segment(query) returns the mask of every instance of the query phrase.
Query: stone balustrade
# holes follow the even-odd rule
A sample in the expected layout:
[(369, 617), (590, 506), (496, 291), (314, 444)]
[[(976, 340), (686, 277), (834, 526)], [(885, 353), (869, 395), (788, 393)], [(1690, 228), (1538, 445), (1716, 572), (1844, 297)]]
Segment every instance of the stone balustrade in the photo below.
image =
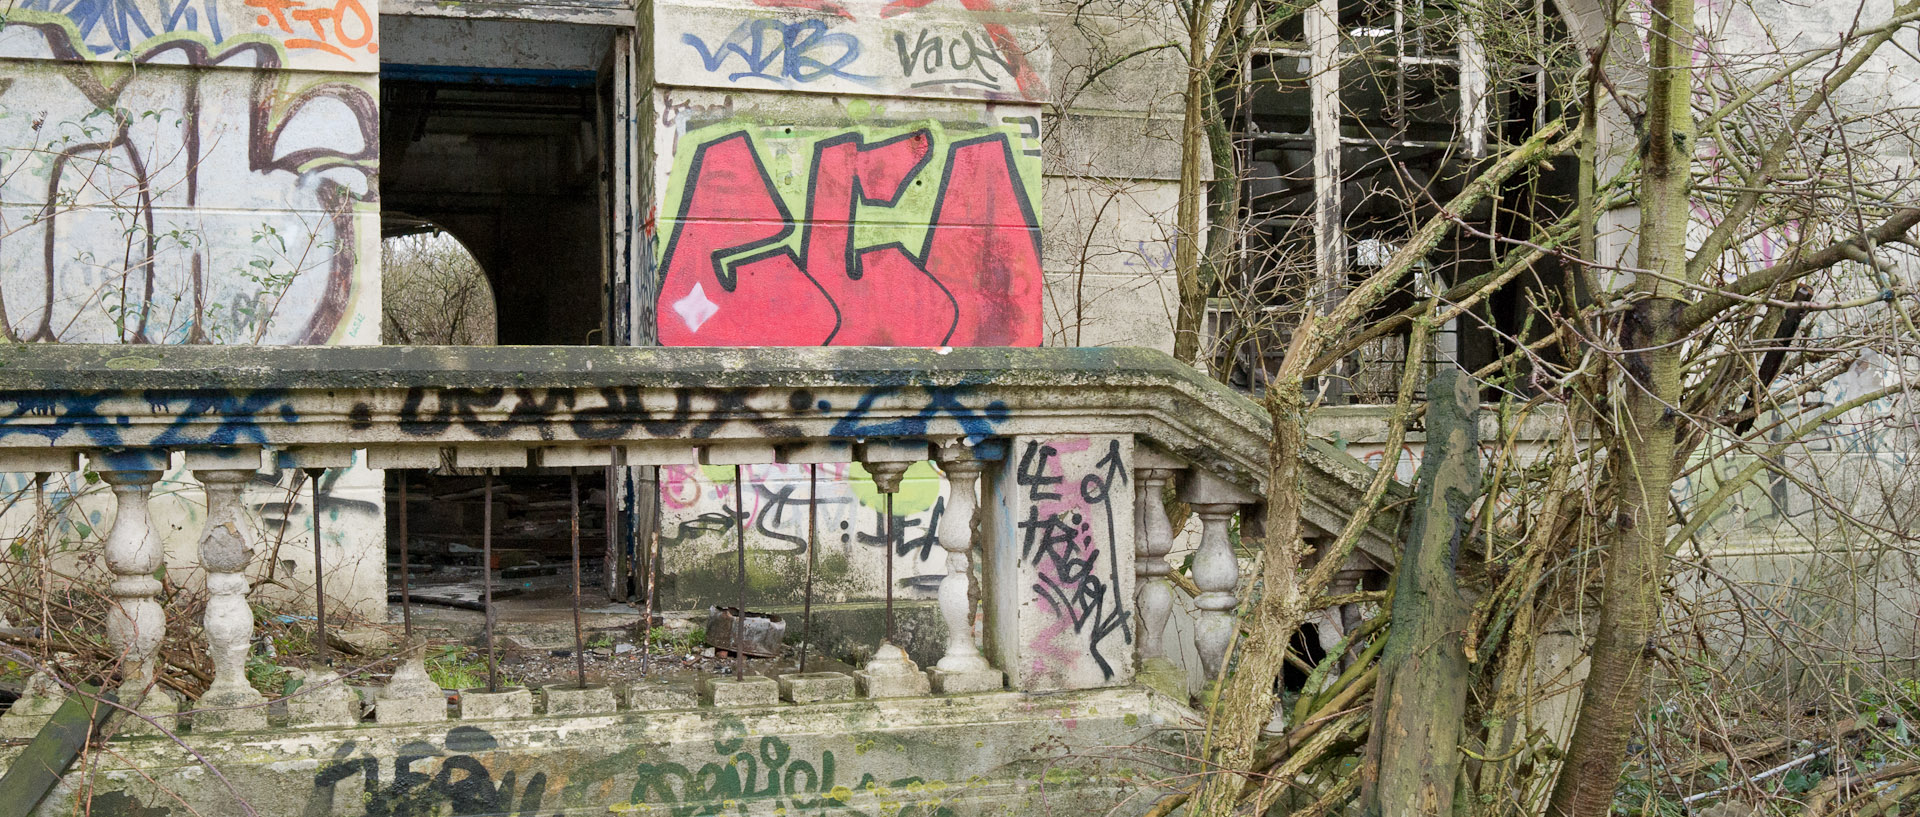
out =
[[(118, 507), (102, 546), (111, 603), (104, 635), (119, 660), (120, 697), (159, 723), (182, 706), (154, 689), (155, 661), (166, 620), (158, 598), (163, 550), (147, 511), (151, 487), (173, 466), (189, 469), (204, 491), (207, 512), (197, 551), (209, 594), (202, 628), (215, 673), (206, 695), (190, 705), (194, 730), (251, 730), (267, 726), (265, 701), (243, 676), (253, 628), (247, 575), (261, 543), (249, 541), (241, 489), (260, 469), (410, 468), (440, 465), (493, 468), (860, 462), (887, 495), (910, 464), (932, 460), (948, 480), (949, 502), (936, 533), (948, 572), (937, 588), (945, 651), (933, 667), (918, 667), (888, 638), (854, 677), (816, 671), (773, 678), (718, 676), (704, 682), (700, 696), (643, 685), (627, 691), (548, 688), (538, 696), (549, 714), (813, 702), (854, 694), (880, 697), (1070, 690), (1129, 685), (1141, 669), (1169, 663), (1166, 631), (1177, 597), (1167, 578), (1174, 533), (1164, 506), (1168, 491), (1193, 507), (1202, 527), (1191, 575), (1198, 589), (1194, 646), (1209, 678), (1225, 660), (1241, 584), (1230, 524), (1264, 492), (1267, 417), (1256, 405), (1157, 352), (1122, 349), (671, 349), (504, 347), (160, 347), (16, 345), (0, 348), (0, 472), (43, 474), (87, 468), (111, 486)], [(360, 699), (318, 661), (286, 708), (293, 726), (350, 726), (363, 720)], [(442, 693), (425, 677), (416, 651), (373, 705), (383, 724), (437, 720), (447, 715)], [(491, 690), (461, 695), (463, 718), (514, 718), (534, 714), (533, 690)]]

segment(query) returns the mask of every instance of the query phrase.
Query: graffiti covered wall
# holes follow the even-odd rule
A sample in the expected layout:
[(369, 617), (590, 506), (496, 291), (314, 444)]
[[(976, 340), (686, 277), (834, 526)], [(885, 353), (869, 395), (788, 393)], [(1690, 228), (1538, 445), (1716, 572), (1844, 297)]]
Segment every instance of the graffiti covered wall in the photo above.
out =
[[(979, 0), (755, 0), (731, 4), (665, 3), (652, 5), (652, 185), (657, 194), (647, 224), (655, 268), (647, 294), (656, 340), (663, 345), (1038, 346), (1043, 340), (1041, 234), (1041, 102), (1048, 96), (1045, 32), (1030, 12), (1011, 13)], [(668, 605), (701, 608), (732, 581), (732, 513), (746, 514), (751, 605), (799, 604), (809, 558), (816, 567), (816, 601), (867, 601), (887, 595), (882, 570), (891, 550), (897, 598), (931, 598), (946, 565), (933, 534), (945, 506), (943, 481), (931, 464), (916, 465), (895, 499), (890, 543), (884, 499), (858, 465), (819, 465), (816, 481), (807, 466), (745, 466), (736, 498), (732, 468), (664, 467), (660, 473), (663, 574), (675, 574), (674, 586), (661, 589)], [(817, 488), (819, 499), (810, 531), (806, 498)]]
[[(0, 340), (32, 342), (280, 344), (378, 343), (380, 301), (377, 160), (378, 0), (21, 0), (0, 27)], [(372, 614), (385, 602), (379, 475), (362, 469), (331, 470), (323, 480), (329, 551), (337, 554), (328, 579), (345, 605)], [(185, 470), (174, 470), (156, 493), (172, 566), (191, 566), (204, 500)], [(263, 471), (248, 500), (265, 511), (266, 539), (311, 537), (311, 514), (289, 494), (294, 472)], [(103, 497), (73, 497), (86, 528), (99, 528), (112, 511)], [(13, 537), (21, 520), (10, 515), (6, 534)]]

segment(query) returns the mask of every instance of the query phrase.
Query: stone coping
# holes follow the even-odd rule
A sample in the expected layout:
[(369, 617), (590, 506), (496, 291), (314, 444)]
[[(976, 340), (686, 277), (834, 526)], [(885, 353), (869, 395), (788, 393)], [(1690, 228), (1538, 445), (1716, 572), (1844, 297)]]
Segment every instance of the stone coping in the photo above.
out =
[[(679, 448), (883, 439), (978, 440), (1024, 435), (1129, 434), (1256, 496), (1265, 478), (1269, 419), (1259, 405), (1159, 351), (1129, 348), (875, 348), (400, 347), (396, 346), (272, 347), (14, 344), (0, 346), (0, 470), (50, 470), (6, 454), (153, 448), (177, 450), (254, 444), (273, 449), (350, 449), (385, 446), (427, 450), (497, 444), (493, 457), (512, 463), (515, 448), (652, 445)], [(338, 456), (280, 465), (333, 465)]]

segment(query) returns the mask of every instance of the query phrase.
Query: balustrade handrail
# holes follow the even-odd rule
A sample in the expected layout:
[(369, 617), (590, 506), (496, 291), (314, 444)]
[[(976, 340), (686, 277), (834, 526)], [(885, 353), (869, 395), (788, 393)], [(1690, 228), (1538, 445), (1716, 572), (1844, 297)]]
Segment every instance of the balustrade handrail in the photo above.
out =
[(272, 448), (456, 445), (463, 442), (544, 445), (670, 442), (688, 446), (742, 440), (774, 444), (822, 439), (1003, 437), (1026, 434), (1133, 434), (1253, 495), (1259, 496), (1267, 469), (1268, 416), (1260, 406), (1163, 353), (1148, 349), (1008, 348), (909, 349), (903, 348), (334, 347), (150, 346), (17, 344), (0, 347), (0, 470), (9, 470), (7, 452), (261, 445)]

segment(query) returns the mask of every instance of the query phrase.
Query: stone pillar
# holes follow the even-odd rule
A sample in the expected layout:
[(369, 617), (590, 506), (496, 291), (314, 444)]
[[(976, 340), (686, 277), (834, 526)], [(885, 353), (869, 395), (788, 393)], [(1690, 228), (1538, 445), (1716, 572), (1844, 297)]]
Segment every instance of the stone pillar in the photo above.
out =
[(194, 724), (197, 730), (255, 730), (267, 727), (266, 699), (248, 683), (244, 668), (254, 629), (254, 620), (247, 598), (250, 587), (246, 572), (254, 553), (244, 509), (243, 492), (261, 462), (258, 450), (244, 449), (189, 455), (188, 464), (206, 494), (207, 521), (199, 543), (199, 555), (209, 595), (202, 621), (214, 667), (214, 679), (205, 695), (197, 702)]
[(1202, 593), (1194, 599), (1200, 611), (1195, 622), (1195, 643), (1206, 675), (1210, 680), (1217, 677), (1233, 634), (1239, 566), (1229, 538), (1228, 524), (1240, 506), (1232, 504), (1219, 503), (1192, 505), (1202, 524), (1201, 542), (1193, 562), (1193, 580)]
[(948, 630), (946, 653), (929, 673), (934, 691), (944, 693), (972, 692), (998, 690), (1004, 686), (1004, 676), (992, 668), (973, 641), (973, 608), (970, 598), (971, 555), (977, 503), (977, 485), (985, 463), (975, 458), (971, 448), (959, 444), (939, 449), (938, 457), (949, 484), (948, 502), (937, 533), (940, 544), (947, 553), (947, 575), (943, 578), (938, 595), (940, 608)]
[(1134, 534), (1133, 442), (1131, 436), (1013, 437), (1004, 467), (994, 474), (986, 530), (988, 640), (993, 661), (1007, 671), (1014, 690), (1039, 691), (1119, 686), (1131, 683), (1135, 675)]
[(156, 597), (163, 585), (154, 575), (164, 563), (164, 552), (149, 515), (149, 493), (169, 462), (165, 451), (136, 451), (103, 456), (96, 468), (116, 496), (116, 514), (103, 546), (106, 565), (114, 576), (106, 589), (113, 602), (106, 615), (107, 642), (116, 655), (121, 682), (118, 693), (121, 702), (151, 716), (170, 715), (177, 710), (168, 694), (152, 694), (157, 680), (157, 655), (164, 637), (165, 615)]

